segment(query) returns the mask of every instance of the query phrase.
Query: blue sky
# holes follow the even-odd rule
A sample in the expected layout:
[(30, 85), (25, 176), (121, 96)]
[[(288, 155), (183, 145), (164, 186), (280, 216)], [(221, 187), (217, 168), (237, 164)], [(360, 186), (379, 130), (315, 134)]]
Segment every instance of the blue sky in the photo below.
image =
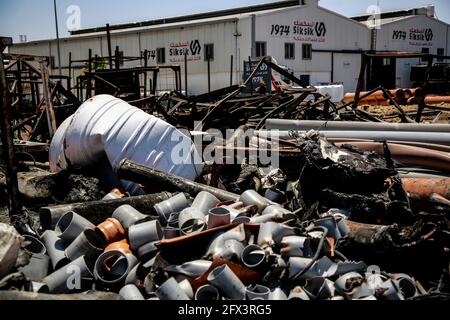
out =
[[(66, 24), (69, 15), (65, 12), (70, 5), (78, 5), (81, 10), (81, 28), (105, 25), (107, 23), (113, 24), (131, 22), (210, 11), (270, 2), (270, 0), (237, 0), (215, 1), (185, 0), (128, 0), (57, 0), (60, 31), (61, 36), (69, 36)], [(27, 35), (28, 41), (55, 38), (55, 30), (53, 8), (53, 0), (0, 0), (0, 36), (13, 36), (14, 41), (18, 41), (20, 35)], [(337, 12), (347, 16), (362, 15), (370, 5), (379, 4), (382, 12), (409, 8), (431, 4), (435, 5), (437, 17), (450, 24), (450, 1), (446, 0), (319, 0), (321, 6)]]

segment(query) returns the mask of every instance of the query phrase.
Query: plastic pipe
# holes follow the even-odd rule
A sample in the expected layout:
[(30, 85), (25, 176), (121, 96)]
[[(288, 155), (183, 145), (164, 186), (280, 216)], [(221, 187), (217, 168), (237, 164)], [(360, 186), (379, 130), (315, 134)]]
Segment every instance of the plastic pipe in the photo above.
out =
[(284, 201), (285, 197), (285, 193), (278, 189), (272, 187), (268, 189), (267, 189), (265, 193), (265, 198), (273, 202), (281, 204)]
[(263, 212), (265, 208), (272, 204), (271, 201), (265, 198), (258, 193), (254, 190), (247, 190), (240, 196), (239, 201), (244, 203), (245, 206), (256, 205), (258, 208), (258, 212), (261, 213)]
[(208, 229), (212, 229), (221, 226), (230, 224), (231, 220), (231, 215), (229, 210), (225, 208), (221, 207), (217, 207), (219, 208), (214, 208), (209, 211), (208, 220)]
[(86, 218), (90, 221), (98, 225), (111, 216), (115, 209), (123, 205), (127, 204), (139, 211), (149, 215), (153, 213), (152, 209), (154, 205), (169, 198), (172, 194), (165, 192), (160, 193), (134, 197), (127, 197), (119, 199), (94, 201), (81, 203), (67, 204), (40, 208), (39, 213), (41, 226), (46, 230), (54, 228), (61, 216), (70, 211), (73, 211)]
[(165, 282), (157, 289), (155, 293), (160, 300), (189, 300), (189, 298), (185, 293), (178, 283), (174, 278), (170, 278)]
[(302, 257), (309, 256), (311, 253), (310, 245), (310, 241), (307, 237), (299, 236), (290, 236), (288, 237), (284, 237), (281, 242), (282, 248), (280, 252), (282, 256), (293, 257)]
[(354, 272), (350, 272), (345, 274), (338, 278), (335, 282), (335, 287), (338, 292), (342, 294), (347, 294), (351, 288), (349, 288), (348, 284), (351, 283), (351, 279), (360, 279), (364, 278), (358, 273)]
[(287, 300), (288, 298), (287, 296), (281, 288), (276, 288), (271, 292), (270, 292), (268, 300)]
[(178, 218), (178, 225), (180, 229), (182, 234), (188, 234), (196, 232), (202, 232), (206, 227), (206, 218), (203, 212), (193, 207), (184, 209), (179, 215)]
[(25, 251), (26, 251), (31, 254), (45, 254), (46, 252), (46, 248), (44, 244), (37, 238), (32, 236), (27, 235), (23, 235), (24, 239), (27, 244), (28, 242), (28, 244), (24, 246)]
[(105, 246), (105, 242), (103, 240), (95, 231), (91, 230), (85, 230), (65, 249), (65, 255), (71, 262), (84, 255), (86, 259), (95, 261), (96, 258), (102, 253)]
[(259, 234), (258, 235), (257, 244), (262, 247), (271, 246), (277, 243), (281, 243), (282, 238), (293, 235), (295, 234), (294, 229), (286, 226), (279, 223), (271, 222), (266, 222), (260, 226)]
[(144, 260), (149, 256), (153, 254), (156, 255), (157, 251), (158, 253), (158, 249), (156, 246), (157, 241), (154, 242), (150, 242), (138, 248), (136, 253), (139, 259)]
[(154, 221), (143, 222), (145, 223), (136, 224), (130, 227), (128, 231), (128, 237), (130, 245), (132, 250), (136, 250), (145, 244), (161, 240), (164, 236), (162, 228), (158, 220), (152, 220)]
[[(203, 164), (190, 138), (169, 124), (131, 105), (124, 101), (109, 95), (98, 95), (86, 101), (78, 109), (73, 116), (69, 117), (57, 130), (50, 146), (50, 163), (52, 171), (61, 171), (71, 167), (80, 168), (90, 167), (105, 155), (112, 167), (112, 171), (118, 169), (123, 159), (129, 159), (149, 167), (153, 167), (168, 173), (193, 180), (202, 172)], [(180, 146), (184, 149), (182, 154), (176, 158), (172, 157), (173, 148)], [(137, 188), (129, 185), (128, 191), (133, 192)]]
[(257, 285), (253, 285), (246, 288), (246, 295), (248, 300), (268, 300), (271, 292), (270, 289), (264, 286), (256, 284)]
[(68, 212), (60, 218), (56, 226), (55, 230), (58, 236), (62, 239), (68, 243), (70, 243), (76, 239), (84, 230), (88, 229), (95, 230), (95, 225), (86, 219), (82, 217), (74, 212)]
[(50, 292), (48, 287), (46, 284), (39, 282), (32, 281), (30, 282), (29, 282), (27, 290), (28, 291), (36, 293), (42, 293), (49, 294)]
[(168, 227), (179, 228), (179, 214), (181, 213), (175, 212), (170, 215), (168, 219), (167, 224)]
[(81, 257), (65, 266), (51, 274), (41, 281), (49, 287), (49, 292), (54, 294), (61, 293), (76, 293), (86, 291), (93, 282), (93, 276), (86, 262), (84, 257)]
[(34, 254), (30, 257), (28, 265), (19, 268), (19, 271), (25, 275), (27, 279), (31, 281), (40, 282), (48, 275), (50, 264), (50, 257), (44, 254)]
[(125, 229), (127, 230), (138, 222), (142, 220), (149, 218), (129, 205), (123, 205), (116, 209), (113, 213), (112, 217), (118, 220)]
[(232, 300), (245, 300), (246, 288), (240, 280), (227, 265), (223, 265), (216, 268), (208, 275), (207, 280), (213, 285), (220, 290), (225, 298)]
[(359, 122), (355, 121), (332, 121), (310, 120), (295, 120), (273, 119), (268, 119), (266, 122), (266, 130), (275, 130), (286, 131), (290, 130), (307, 131), (311, 130), (322, 131), (336, 131), (340, 130), (347, 131), (388, 131), (395, 132), (393, 131), (414, 132), (445, 132), (450, 133), (450, 124), (438, 124), (392, 123)]
[(161, 223), (166, 223), (172, 213), (176, 212), (180, 212), (189, 206), (188, 201), (184, 193), (179, 193), (169, 199), (154, 205), (154, 208), (158, 215), (160, 219)]
[(214, 286), (210, 285), (204, 285), (197, 289), (196, 293), (195, 294), (195, 300), (202, 301), (216, 301), (220, 300), (220, 294), (218, 290)]
[(242, 262), (246, 267), (254, 269), (259, 267), (265, 264), (267, 256), (267, 253), (260, 247), (256, 245), (248, 245), (244, 250), (241, 258)]
[(212, 264), (212, 262), (207, 260), (196, 260), (188, 262), (187, 262), (181, 265), (173, 266), (169, 266), (164, 269), (165, 271), (170, 272), (181, 274), (191, 278), (197, 278), (199, 277), (208, 271)]
[(126, 239), (119, 241), (108, 245), (105, 249), (104, 251), (106, 252), (110, 251), (119, 250), (127, 254), (131, 254), (131, 249), (129, 244)]
[[(310, 265), (313, 261), (313, 260), (309, 258), (299, 257), (291, 257), (290, 256), (288, 265), (289, 271), (289, 278), (291, 279), (296, 277)], [(303, 277), (308, 278), (312, 277), (315, 275), (311, 270), (307, 270)]]
[(236, 227), (224, 233), (218, 233), (214, 239), (213, 239), (208, 247), (206, 257), (213, 257), (220, 256), (225, 246), (225, 242), (229, 240), (235, 240), (242, 243), (246, 237), (244, 225), (242, 223)]
[(180, 282), (179, 283), (180, 288), (181, 288), (188, 298), (190, 300), (194, 299), (194, 296), (193, 289), (188, 279), (186, 279)]
[(220, 201), (212, 194), (208, 192), (204, 191), (201, 191), (195, 198), (193, 202), (191, 208), (195, 208), (204, 214), (205, 216), (208, 215), (210, 209), (214, 208)]
[(215, 252), (212, 257), (214, 259), (223, 259), (231, 261), (238, 261), (241, 259), (243, 251), (244, 251), (244, 247), (242, 243), (238, 241), (233, 239), (229, 239), (224, 242), (223, 246), (220, 250)]
[(119, 285), (124, 281), (128, 274), (135, 266), (138, 262), (137, 258), (131, 254), (125, 254), (123, 251), (116, 250), (106, 252), (99, 256), (95, 264), (94, 269), (94, 275), (97, 280), (105, 284), (114, 286)]
[(143, 296), (137, 287), (133, 284), (128, 284), (130, 285), (125, 285), (119, 292), (120, 298), (121, 296), (124, 300), (131, 301), (140, 301), (145, 300)]
[(106, 243), (109, 244), (120, 241), (124, 239), (125, 239), (125, 230), (121, 224), (117, 219), (113, 218), (108, 218), (107, 220), (97, 226), (96, 230), (103, 238)]
[(262, 213), (262, 215), (278, 215), (282, 216), (288, 214), (292, 214), (292, 212), (278, 205), (269, 205)]
[(171, 239), (179, 237), (181, 232), (179, 228), (169, 227), (165, 227), (164, 229), (163, 227), (164, 238), (167, 239)]
[(55, 271), (67, 263), (68, 259), (66, 258), (65, 253), (66, 245), (64, 241), (57, 236), (56, 232), (48, 230), (42, 234), (42, 240), (45, 245), (47, 252), (51, 260), (52, 266)]
[[(399, 141), (404, 142), (404, 141), (436, 144), (440, 144), (448, 146), (450, 145), (450, 133), (446, 132), (423, 132), (385, 131), (321, 131), (322, 135), (329, 139), (362, 139), (380, 141)], [(263, 137), (268, 135), (272, 137), (272, 139), (276, 138), (283, 139), (290, 139), (290, 131), (280, 131), (276, 132), (262, 131), (258, 131), (254, 133)], [(299, 134), (304, 134), (308, 131), (298, 131)]]
[(413, 297), (417, 295), (418, 294), (417, 287), (416, 287), (414, 279), (413, 279), (409, 276), (405, 274), (396, 274), (394, 275), (393, 276), (393, 280), (392, 280), (396, 286), (401, 292), (405, 299), (408, 299)]

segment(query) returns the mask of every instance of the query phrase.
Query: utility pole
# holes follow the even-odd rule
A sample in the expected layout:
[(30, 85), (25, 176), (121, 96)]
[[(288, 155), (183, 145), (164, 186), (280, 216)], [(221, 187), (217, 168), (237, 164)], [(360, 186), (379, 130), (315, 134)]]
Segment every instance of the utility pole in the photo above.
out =
[(54, 0), (54, 9), (55, 21), (56, 33), (57, 43), (58, 59), (58, 63), (59, 75), (62, 75), (61, 62), (61, 53), (60, 48), (59, 29), (58, 22), (57, 11), (56, 0)]

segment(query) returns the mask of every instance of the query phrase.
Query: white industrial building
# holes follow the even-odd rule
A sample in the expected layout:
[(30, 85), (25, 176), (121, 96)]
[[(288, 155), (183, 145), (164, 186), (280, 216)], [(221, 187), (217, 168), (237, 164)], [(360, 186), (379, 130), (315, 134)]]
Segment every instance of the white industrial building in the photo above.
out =
[[(403, 12), (401, 17), (381, 17), (381, 29), (374, 31), (365, 24), (369, 17), (348, 18), (320, 7), (317, 0), (288, 1), (237, 9), (123, 25), (111, 26), (111, 41), (113, 49), (118, 45), (124, 56), (139, 56), (145, 49), (150, 52), (148, 66), (170, 64), (180, 65), (184, 75), (184, 54), (188, 53), (188, 94), (206, 93), (208, 89), (206, 55), (210, 55), (211, 90), (222, 88), (230, 85), (231, 58), (233, 59), (232, 72), (233, 85), (242, 82), (244, 61), (266, 55), (273, 56), (279, 64), (287, 67), (298, 77), (314, 85), (325, 83), (343, 83), (347, 92), (355, 89), (361, 61), (360, 52), (370, 50), (424, 52), (447, 55), (450, 48), (450, 26), (436, 19), (432, 8), (415, 9)], [(109, 54), (105, 27), (75, 31), (72, 36), (61, 40), (61, 63), (64, 73), (68, 74), (69, 52), (74, 60), (87, 59), (89, 49), (96, 55), (105, 57)], [(13, 53), (51, 56), (56, 61), (57, 50), (56, 39), (16, 44), (9, 50)], [(412, 65), (419, 63), (419, 59), (398, 59), (395, 63), (396, 75), (395, 86), (410, 87), (409, 72)], [(140, 62), (127, 62), (124, 67), (136, 67)], [(81, 68), (74, 75), (80, 75)]]

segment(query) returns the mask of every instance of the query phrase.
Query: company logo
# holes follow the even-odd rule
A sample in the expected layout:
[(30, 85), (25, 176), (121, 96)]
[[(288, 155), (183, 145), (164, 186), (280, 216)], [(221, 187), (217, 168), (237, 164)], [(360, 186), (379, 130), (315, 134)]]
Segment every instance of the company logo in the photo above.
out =
[(425, 37), (426, 41), (432, 41), (433, 39), (433, 35), (434, 37), (432, 29), (426, 29), (425, 32)]
[(324, 22), (316, 22), (315, 27), (315, 31), (317, 36), (319, 37), (323, 37), (325, 36), (327, 31)]
[(199, 55), (201, 51), (201, 46), (199, 40), (193, 40), (192, 42), (191, 40), (190, 46), (191, 54), (194, 55)]

